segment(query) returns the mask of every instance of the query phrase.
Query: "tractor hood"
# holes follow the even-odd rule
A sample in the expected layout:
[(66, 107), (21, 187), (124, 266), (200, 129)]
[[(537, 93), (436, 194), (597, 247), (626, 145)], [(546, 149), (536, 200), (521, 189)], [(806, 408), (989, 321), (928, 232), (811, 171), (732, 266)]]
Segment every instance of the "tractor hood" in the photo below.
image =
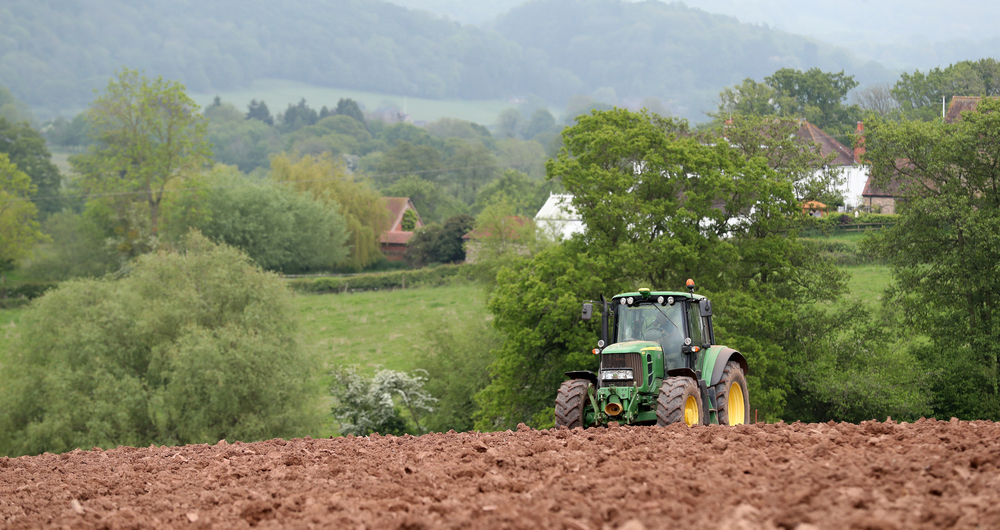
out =
[(612, 344), (603, 349), (602, 352), (607, 354), (614, 353), (631, 353), (638, 352), (649, 349), (661, 350), (661, 346), (657, 342), (640, 340), (634, 340), (636, 341), (631, 341)]

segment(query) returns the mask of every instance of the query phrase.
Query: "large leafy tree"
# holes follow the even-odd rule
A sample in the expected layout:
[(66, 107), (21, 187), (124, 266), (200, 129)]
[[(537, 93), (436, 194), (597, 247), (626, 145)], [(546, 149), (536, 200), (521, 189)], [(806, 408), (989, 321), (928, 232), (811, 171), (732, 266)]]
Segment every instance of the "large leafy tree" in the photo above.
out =
[[(788, 398), (805, 392), (803, 382), (809, 359), (825, 351), (827, 339), (838, 334), (839, 316), (826, 314), (814, 302), (836, 300), (844, 287), (844, 277), (811, 246), (795, 236), (802, 221), (794, 186), (822, 160), (805, 148), (796, 155), (740, 148), (719, 137), (704, 138), (690, 132), (683, 121), (616, 109), (584, 116), (563, 132), (564, 151), (548, 165), (549, 177), (561, 179), (587, 229), (565, 244), (543, 250), (532, 258), (511, 259), (500, 270), (490, 307), (497, 327), (507, 336), (491, 367), (492, 382), (478, 394), (477, 428), (508, 427), (521, 420), (543, 426), (550, 420), (551, 400), (565, 369), (584, 369), (594, 361), (583, 353), (595, 338), (593, 325), (579, 325), (579, 301), (643, 286), (678, 290), (689, 277), (717, 299), (717, 334), (722, 341), (745, 352), (751, 363), (750, 393), (764, 417), (776, 419), (788, 410)], [(768, 129), (759, 121), (735, 125), (745, 146), (766, 145)]]
[(748, 77), (739, 85), (727, 88), (721, 92), (718, 111), (712, 115), (721, 120), (728, 119), (734, 115), (776, 116), (803, 118), (831, 134), (852, 132), (860, 112), (859, 106), (846, 104), (847, 94), (859, 84), (853, 77), (842, 72), (825, 72), (816, 67), (805, 71), (783, 68), (764, 78), (763, 84)]
[(997, 265), (1000, 258), (1000, 100), (983, 100), (976, 111), (964, 113), (959, 123), (871, 120), (866, 127), (866, 158), (871, 161), (873, 180), (881, 186), (896, 181), (904, 197), (899, 222), (869, 239), (868, 248), (890, 262), (895, 280), (887, 295), (887, 306), (901, 309), (911, 332), (926, 335), (927, 342), (916, 350), (925, 370), (931, 374), (935, 413), (947, 417), (1000, 419), (1000, 346), (995, 338), (1000, 334), (1000, 276)]
[(123, 279), (71, 280), (38, 300), (24, 315), (25, 328), (2, 369), (0, 392), (0, 454), (13, 455), (69, 451), (76, 447), (203, 443), (222, 439), (250, 441), (279, 437), (302, 436), (318, 426), (311, 376), (312, 362), (296, 340), (296, 325), (289, 292), (279, 277), (262, 271), (234, 248), (216, 245), (194, 233), (177, 251), (140, 255)]
[(233, 169), (220, 166), (207, 177), (206, 184), (211, 191), (204, 198), (205, 214), (193, 224), (207, 237), (217, 242), (234, 246), (247, 254), (256, 264), (265, 269), (287, 273), (300, 273), (312, 271), (330, 271), (348, 255), (346, 221), (336, 207), (306, 191), (298, 191), (287, 185), (268, 180), (257, 182)]
[(349, 256), (342, 263), (349, 267), (362, 268), (380, 259), (379, 238), (389, 225), (389, 213), (378, 192), (374, 190), (364, 181), (357, 179), (345, 169), (341, 161), (328, 155), (315, 157), (307, 155), (297, 159), (284, 154), (272, 156), (271, 163), (272, 177), (275, 181), (286, 183), (297, 190), (309, 192), (316, 198), (336, 208), (347, 222)]
[(197, 112), (198, 107), (186, 94), (183, 85), (162, 78), (150, 79), (139, 71), (124, 69), (108, 85), (105, 91), (91, 104), (88, 120), (95, 142), (86, 153), (71, 158), (70, 163), (82, 176), (81, 185), (86, 192), (94, 195), (118, 217), (117, 224), (122, 225), (129, 212), (135, 218), (135, 202), (143, 204), (150, 236), (155, 237), (159, 231), (161, 208), (165, 192), (173, 182), (192, 176), (205, 167), (211, 154), (206, 138), (207, 120)]
[(7, 154), (11, 162), (30, 177), (32, 184), (36, 190), (36, 195), (33, 200), (41, 213), (45, 215), (61, 210), (59, 195), (62, 182), (62, 177), (57, 168), (53, 163), (44, 138), (26, 123), (15, 124), (0, 115), (0, 153)]

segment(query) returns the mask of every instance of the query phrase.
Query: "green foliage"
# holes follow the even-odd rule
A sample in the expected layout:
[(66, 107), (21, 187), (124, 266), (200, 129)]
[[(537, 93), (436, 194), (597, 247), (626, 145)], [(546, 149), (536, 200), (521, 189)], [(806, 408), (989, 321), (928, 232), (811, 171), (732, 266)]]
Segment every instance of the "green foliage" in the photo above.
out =
[(459, 263), (465, 260), (466, 256), (462, 237), (468, 233), (474, 226), (474, 219), (466, 213), (449, 218), (443, 225), (432, 224), (418, 230), (407, 244), (406, 259), (410, 267), (422, 267), (434, 263)]
[(473, 206), (474, 211), (482, 211), (490, 205), (499, 201), (501, 196), (506, 198), (513, 210), (513, 214), (533, 218), (555, 187), (552, 182), (540, 181), (529, 178), (526, 174), (516, 170), (506, 169), (497, 179), (481, 189)]
[(428, 145), (418, 145), (405, 140), (399, 140), (392, 148), (387, 151), (382, 159), (374, 168), (374, 181), (382, 186), (390, 186), (405, 175), (415, 175), (429, 181), (437, 181), (441, 171), (444, 167), (441, 154), (437, 149)]
[[(332, 373), (333, 381), (330, 390), (335, 400), (332, 411), (340, 433), (364, 436), (373, 433), (400, 435), (407, 433), (422, 434), (428, 430), (419, 423), (422, 416), (433, 411), (433, 405), (437, 400), (422, 388), (427, 378), (421, 375), (389, 370), (378, 370), (372, 378), (363, 377), (353, 368), (337, 369)], [(400, 409), (406, 412), (413, 422), (412, 426), (404, 419)]]
[[(766, 129), (742, 127), (735, 147), (717, 138), (701, 138), (689, 133), (686, 122), (616, 109), (583, 117), (562, 133), (566, 148), (548, 167), (550, 176), (561, 178), (588, 230), (566, 243), (540, 251), (534, 258), (513, 259), (500, 267), (490, 305), (497, 327), (507, 337), (491, 368), (492, 383), (478, 395), (477, 428), (501, 428), (523, 421), (540, 426), (550, 421), (552, 400), (564, 370), (591, 368), (593, 357), (583, 352), (596, 342), (594, 324), (578, 324), (579, 302), (647, 285), (659, 288), (679, 288), (687, 278), (696, 278), (701, 292), (715, 298), (718, 342), (740, 349), (750, 362), (749, 386), (754, 405), (767, 420), (807, 411), (800, 402), (817, 397), (819, 391), (797, 375), (817, 351), (840, 351), (829, 343), (846, 329), (843, 320), (816, 303), (834, 303), (844, 291), (845, 276), (822, 257), (817, 246), (796, 237), (802, 221), (793, 187), (822, 160), (805, 150), (784, 159), (775, 152), (752, 152), (739, 146), (767, 146)], [(815, 380), (828, 380), (830, 373), (818, 373)], [(884, 386), (900, 380), (891, 378), (879, 381)]]
[(474, 415), (477, 409), (475, 395), (488, 385), (490, 380), (489, 367), (493, 359), (493, 352), (503, 344), (502, 336), (489, 320), (484, 318), (469, 318), (470, 315), (429, 328), (422, 339), (430, 348), (413, 362), (425, 370), (428, 378), (423, 388), (431, 395), (437, 398), (435, 410), (426, 417), (425, 426), (430, 432), (445, 432), (452, 429), (459, 432), (470, 431), (475, 428)]
[(29, 106), (15, 97), (7, 87), (0, 85), (0, 118), (12, 123), (22, 123), (29, 125), (35, 120)]
[(266, 168), (269, 163), (269, 155), (277, 150), (279, 143), (277, 131), (269, 127), (259, 119), (246, 119), (240, 111), (230, 104), (221, 105), (207, 108), (204, 115), (209, 119), (206, 138), (212, 146), (214, 160), (218, 163), (237, 166), (242, 172), (249, 172), (258, 168)]
[(42, 225), (42, 231), (51, 238), (51, 242), (36, 245), (32, 257), (24, 262), (24, 273), (31, 278), (46, 281), (59, 281), (75, 278), (87, 278), (100, 277), (116, 270), (121, 266), (116, 248), (109, 248), (105, 234), (101, 228), (91, 217), (67, 211), (52, 214)]
[(288, 273), (330, 270), (348, 256), (346, 222), (335, 206), (331, 206), (307, 192), (296, 191), (287, 185), (270, 181), (256, 182), (234, 170), (223, 166), (213, 171), (205, 181), (211, 192), (206, 196), (204, 206), (208, 213), (193, 224), (208, 238), (240, 249), (261, 268)]
[(30, 177), (37, 194), (32, 199), (43, 217), (60, 210), (62, 205), (59, 199), (62, 177), (58, 170), (51, 160), (51, 155), (46, 146), (45, 139), (26, 123), (16, 124), (0, 116), (0, 152), (8, 155), (10, 161)]
[(390, 197), (408, 197), (413, 203), (425, 223), (442, 223), (447, 219), (456, 215), (465, 214), (468, 210), (468, 206), (447, 193), (436, 183), (419, 177), (415, 175), (407, 175), (398, 179), (390, 186), (382, 190), (384, 195)]
[(0, 393), (0, 453), (10, 455), (66, 452), (76, 447), (203, 443), (225, 438), (247, 441), (301, 435), (317, 427), (310, 377), (312, 364), (297, 344), (290, 297), (279, 278), (262, 272), (234, 248), (216, 246), (195, 233), (185, 241), (183, 251), (141, 255), (123, 279), (77, 280), (66, 282), (36, 301), (22, 316), (23, 332), (2, 368), (5, 384)]
[(1000, 285), (993, 271), (1000, 258), (1000, 175), (995, 162), (1000, 156), (1000, 102), (985, 98), (974, 112), (964, 113), (959, 123), (872, 120), (868, 126), (866, 144), (876, 186), (896, 180), (906, 201), (896, 224), (871, 234), (864, 244), (872, 254), (889, 262), (895, 282), (885, 293), (887, 307), (898, 308), (910, 333), (927, 335), (929, 343), (915, 350), (923, 368), (931, 374), (934, 414), (971, 419), (1000, 419), (1000, 344), (996, 343), (1000, 320), (995, 317)]
[(913, 120), (929, 121), (941, 117), (942, 97), (959, 96), (1000, 96), (1000, 62), (992, 58), (986, 58), (975, 61), (963, 61), (952, 64), (945, 68), (934, 68), (924, 73), (917, 70), (911, 74), (903, 73), (891, 90), (892, 95), (899, 103), (904, 117)]
[(286, 183), (300, 191), (308, 191), (316, 198), (337, 209), (347, 222), (349, 256), (340, 264), (359, 269), (376, 262), (381, 256), (379, 248), (379, 238), (389, 225), (389, 214), (378, 193), (370, 188), (366, 182), (357, 179), (346, 171), (342, 162), (326, 154), (314, 157), (307, 155), (297, 159), (283, 154), (272, 156), (271, 162), (272, 176), (276, 181)]
[(8, 157), (6, 153), (0, 151), (0, 273), (21, 258), (28, 254), (35, 243), (47, 240), (46, 236), (41, 232), (37, 217), (38, 209), (30, 199), (37, 191), (29, 176), (18, 168)]
[(579, 322), (580, 300), (598, 299), (603, 287), (603, 280), (594, 273), (596, 262), (575, 245), (568, 243), (543, 249), (535, 258), (512, 261), (497, 274), (496, 286), (489, 304), (496, 327), (506, 338), (502, 346), (494, 352), (494, 359), (489, 368), (490, 383), (474, 397), (479, 407), (475, 415), (475, 428), (482, 430), (501, 430), (514, 427), (521, 422), (541, 428), (553, 425), (551, 402), (567, 369), (597, 369), (597, 358), (588, 352), (599, 339), (599, 324)]
[(862, 111), (856, 105), (846, 106), (846, 95), (859, 84), (852, 75), (845, 75), (843, 71), (836, 73), (824, 72), (817, 67), (805, 71), (783, 68), (764, 78), (763, 84), (747, 77), (741, 84), (724, 89), (720, 94), (718, 112), (711, 114), (718, 120), (726, 120), (734, 115), (753, 116), (779, 116), (793, 118), (803, 118), (830, 134), (846, 134), (853, 131)]
[(401, 221), (401, 228), (405, 231), (412, 231), (416, 228), (419, 217), (414, 210), (409, 209), (404, 212), (403, 217)]
[[(200, 171), (208, 163), (210, 148), (206, 140), (207, 123), (180, 83), (166, 81), (161, 77), (151, 80), (138, 71), (123, 69), (108, 85), (105, 91), (91, 105), (88, 120), (96, 143), (84, 154), (71, 157), (70, 164), (82, 177), (82, 186), (86, 193), (99, 195), (90, 202), (99, 204), (111, 214), (109, 220), (115, 228), (127, 232), (138, 228), (129, 217), (137, 214), (135, 202), (142, 202), (149, 220), (147, 236), (155, 241), (159, 228), (160, 209), (166, 189), (171, 182), (189, 177)], [(144, 249), (134, 246), (131, 255)]]

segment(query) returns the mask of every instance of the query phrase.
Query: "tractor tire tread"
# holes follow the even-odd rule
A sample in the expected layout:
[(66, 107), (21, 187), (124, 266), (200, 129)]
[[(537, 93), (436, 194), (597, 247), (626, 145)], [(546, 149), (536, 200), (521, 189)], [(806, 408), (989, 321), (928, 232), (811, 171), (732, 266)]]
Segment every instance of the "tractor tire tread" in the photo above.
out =
[(671, 377), (664, 380), (658, 396), (656, 413), (658, 426), (665, 426), (680, 422), (684, 423), (685, 419), (684, 412), (686, 396), (690, 394), (694, 394), (700, 410), (702, 406), (702, 402), (697, 384), (688, 378), (684, 377)]
[(558, 428), (564, 426), (571, 429), (577, 427), (585, 427), (584, 422), (585, 412), (588, 401), (588, 394), (591, 382), (584, 379), (574, 379), (563, 382), (558, 391), (555, 406), (555, 423)]

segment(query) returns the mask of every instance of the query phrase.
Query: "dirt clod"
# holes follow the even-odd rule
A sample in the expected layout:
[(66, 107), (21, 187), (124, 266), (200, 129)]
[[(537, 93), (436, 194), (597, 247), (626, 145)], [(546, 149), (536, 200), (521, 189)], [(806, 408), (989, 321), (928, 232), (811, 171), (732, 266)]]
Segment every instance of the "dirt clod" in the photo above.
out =
[(412, 437), (381, 436), (239, 442), (168, 447), (98, 449), (18, 458), (0, 458), (0, 528), (429, 528), (551, 528), (639, 530), (650, 528), (721, 528), (821, 530), (839, 528), (1000, 528), (1000, 423), (921, 420), (912, 424), (889, 422), (751, 425), (736, 427), (635, 427), (616, 425), (608, 429), (534, 430), (523, 426), (501, 433), (443, 433)]

